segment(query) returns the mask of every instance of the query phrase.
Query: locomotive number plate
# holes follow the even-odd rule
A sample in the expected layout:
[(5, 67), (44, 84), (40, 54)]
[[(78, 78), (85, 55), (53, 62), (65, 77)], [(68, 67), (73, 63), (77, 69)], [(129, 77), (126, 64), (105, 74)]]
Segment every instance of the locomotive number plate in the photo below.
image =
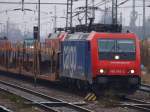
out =
[(125, 73), (125, 71), (120, 69), (114, 69), (109, 71), (111, 72), (109, 73), (115, 73), (120, 74), (121, 73)]

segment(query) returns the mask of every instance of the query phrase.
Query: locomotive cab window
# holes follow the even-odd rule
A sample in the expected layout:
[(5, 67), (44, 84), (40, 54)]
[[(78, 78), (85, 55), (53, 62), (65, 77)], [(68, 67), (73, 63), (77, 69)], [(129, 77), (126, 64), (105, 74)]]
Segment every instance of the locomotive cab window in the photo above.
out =
[(135, 41), (131, 39), (100, 39), (98, 40), (99, 58), (101, 60), (135, 60), (136, 49), (135, 46)]
[(117, 43), (117, 51), (120, 52), (135, 52), (135, 44), (134, 40), (118, 40)]

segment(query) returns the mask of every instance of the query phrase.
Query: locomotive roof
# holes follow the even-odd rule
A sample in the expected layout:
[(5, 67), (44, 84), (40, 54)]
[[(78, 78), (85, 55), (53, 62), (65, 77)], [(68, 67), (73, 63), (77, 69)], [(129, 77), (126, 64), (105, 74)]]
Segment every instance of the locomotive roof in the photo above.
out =
[(93, 31), (90, 33), (78, 32), (70, 34), (68, 34), (65, 38), (65, 40), (89, 40), (93, 39), (93, 36), (96, 35), (97, 35), (96, 38), (99, 34), (99, 37), (101, 34), (102, 38), (104, 36), (106, 38), (113, 37), (111, 38), (115, 37), (118, 37), (123, 38), (121, 37), (128, 38), (134, 38), (137, 36), (132, 36), (136, 34), (132, 33), (128, 33), (124, 32), (123, 34), (123, 32), (119, 33), (119, 32), (116, 33), (112, 32), (114, 33), (104, 32), (97, 32)]
[(76, 40), (74, 39), (82, 40), (86, 40), (88, 38), (89, 34), (90, 33), (76, 32), (78, 33), (68, 34), (65, 40)]
[(50, 33), (48, 37), (48, 38), (52, 39), (56, 38), (61, 34), (59, 33)]

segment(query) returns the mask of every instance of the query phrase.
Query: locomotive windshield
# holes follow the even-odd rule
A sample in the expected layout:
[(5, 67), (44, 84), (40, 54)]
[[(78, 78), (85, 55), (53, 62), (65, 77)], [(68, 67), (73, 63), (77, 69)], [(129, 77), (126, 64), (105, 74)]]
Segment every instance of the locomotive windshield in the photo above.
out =
[[(123, 60), (134, 60), (135, 58), (135, 41), (131, 39), (100, 39), (98, 40), (99, 52), (99, 59), (102, 60), (112, 60), (116, 59), (120, 60), (118, 59)], [(117, 57), (117, 58), (114, 57), (118, 56)]]

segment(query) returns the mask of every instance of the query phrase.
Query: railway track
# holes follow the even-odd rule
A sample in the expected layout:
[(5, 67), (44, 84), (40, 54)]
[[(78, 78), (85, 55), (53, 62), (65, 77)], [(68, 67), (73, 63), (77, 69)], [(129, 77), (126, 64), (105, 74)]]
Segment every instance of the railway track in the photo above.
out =
[(21, 87), (18, 85), (13, 84), (5, 82), (0, 80), (0, 89), (7, 92), (14, 94), (23, 98), (29, 101), (33, 105), (35, 105), (47, 111), (52, 112), (94, 112), (90, 110), (77, 105), (73, 103), (66, 102), (62, 100), (58, 99), (54, 97), (48, 96), (44, 94), (37, 92), (33, 90), (27, 89), (28, 88)]
[(10, 110), (5, 107), (0, 105), (0, 112), (14, 112)]
[[(150, 112), (150, 102), (142, 101), (143, 100), (134, 99), (126, 97), (126, 98), (123, 100), (128, 101), (124, 103), (124, 102), (120, 105), (125, 106), (133, 108), (144, 111), (145, 112)], [(145, 84), (141, 84), (140, 88), (138, 89), (141, 91), (150, 93), (150, 85)]]
[(134, 99), (126, 97), (124, 100), (126, 102), (121, 103), (121, 106), (133, 108), (139, 110), (140, 110), (144, 112), (150, 112), (150, 102), (142, 101), (143, 100)]
[[(126, 96), (123, 100), (123, 103), (122, 101), (120, 105), (124, 107), (128, 107), (143, 111), (144, 112), (150, 112), (150, 102), (148, 102), (141, 100), (131, 98), (127, 97)], [(141, 84), (140, 88), (138, 89), (141, 91), (145, 92), (150, 93), (150, 85), (145, 84)]]
[(140, 86), (139, 90), (142, 91), (150, 93), (150, 85), (145, 84), (141, 84), (141, 88)]

